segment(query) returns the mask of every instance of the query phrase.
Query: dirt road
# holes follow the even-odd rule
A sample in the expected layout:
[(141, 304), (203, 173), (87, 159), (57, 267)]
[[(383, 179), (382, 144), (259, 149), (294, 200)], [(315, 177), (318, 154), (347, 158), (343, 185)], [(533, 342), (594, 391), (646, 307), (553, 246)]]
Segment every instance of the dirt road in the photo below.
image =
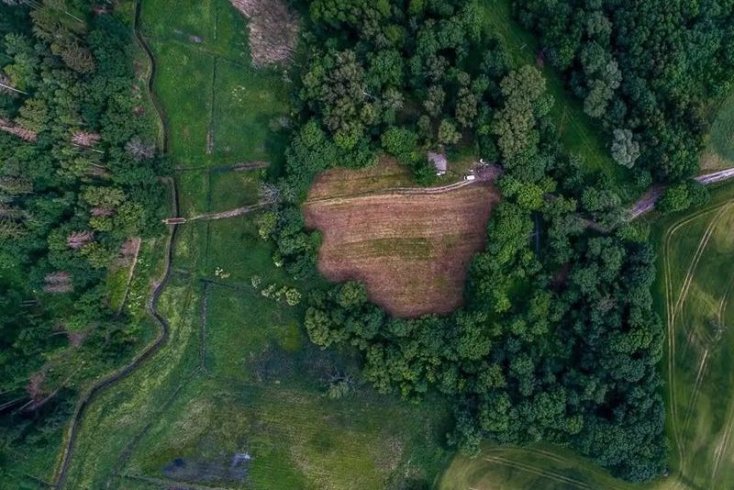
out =
[[(628, 219), (633, 220), (653, 210), (656, 203), (663, 194), (664, 187), (660, 186), (655, 186), (643, 195), (630, 210)], [(698, 176), (694, 180), (704, 185), (710, 185), (734, 178), (734, 168), (723, 170)]]

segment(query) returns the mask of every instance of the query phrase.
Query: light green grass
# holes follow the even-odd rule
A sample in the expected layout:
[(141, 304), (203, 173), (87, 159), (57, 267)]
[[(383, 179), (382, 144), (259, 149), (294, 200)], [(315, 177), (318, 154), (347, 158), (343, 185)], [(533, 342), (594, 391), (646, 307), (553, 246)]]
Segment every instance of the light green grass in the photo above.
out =
[[(668, 356), (672, 356), (672, 371), (667, 371), (674, 379), (674, 383), (669, 382), (668, 408), (669, 430), (676, 449), (674, 455), (681, 478), (700, 488), (731, 488), (734, 484), (734, 469), (730, 463), (734, 453), (734, 447), (728, 441), (734, 428), (734, 360), (731, 353), (734, 342), (734, 316), (727, 316), (729, 311), (726, 306), (734, 279), (734, 241), (730, 232), (734, 226), (734, 207), (731, 200), (715, 203), (708, 212), (698, 214), (692, 221), (683, 220), (668, 231), (662, 244), (663, 272), (667, 269), (674, 273), (668, 274), (669, 292), (667, 297), (680, 307), (667, 316), (669, 334), (675, 337), (674, 350), (668, 350)], [(720, 336), (715, 333), (712, 322), (721, 322), (726, 328)], [(695, 251), (700, 249), (701, 255), (697, 261)], [(710, 238), (704, 238), (708, 231)]]
[(706, 146), (701, 159), (701, 165), (703, 170), (717, 170), (734, 166), (734, 93), (722, 102), (713, 121), (710, 131), (706, 139)]
[(215, 109), (213, 116), (214, 156), (219, 161), (232, 163), (249, 160), (269, 160), (270, 150), (281, 143), (271, 128), (277, 128), (281, 117), (287, 113), (288, 93), (281, 76), (276, 73), (257, 71), (253, 68), (233, 64), (220, 58), (217, 62), (214, 92)]
[(257, 203), (259, 199), (259, 190), (262, 180), (261, 171), (243, 171), (241, 172), (213, 172), (210, 174), (211, 196), (211, 201), (209, 207), (211, 211), (223, 211)]
[[(560, 134), (560, 138), (566, 150), (581, 157), (584, 163), (584, 168), (589, 171), (602, 173), (609, 178), (614, 188), (628, 202), (643, 190), (635, 188), (629, 171), (614, 162), (611, 157), (608, 143), (604, 135), (598, 129), (602, 123), (592, 119), (584, 113), (580, 101), (567, 91), (559, 74), (546, 63), (546, 67), (542, 70), (546, 79), (548, 91), (555, 99), (551, 115)], [(515, 67), (527, 64), (535, 66), (539, 45), (533, 36), (519, 25), (511, 15), (511, 0), (476, 0), (481, 15), (485, 35), (498, 37), (509, 53)]]

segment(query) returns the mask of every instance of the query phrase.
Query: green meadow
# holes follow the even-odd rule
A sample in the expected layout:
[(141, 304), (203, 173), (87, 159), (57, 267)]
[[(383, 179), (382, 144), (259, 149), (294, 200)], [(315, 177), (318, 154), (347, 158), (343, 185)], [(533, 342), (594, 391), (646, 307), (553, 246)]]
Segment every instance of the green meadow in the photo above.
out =
[[(359, 365), (353, 353), (322, 351), (310, 344), (299, 324), (301, 309), (262, 295), (261, 290), (271, 284), (298, 289), (303, 294), (322, 285), (319, 279), (298, 283), (272, 264), (273, 246), (259, 239), (253, 215), (218, 221), (188, 223), (179, 227), (173, 247), (172, 277), (161, 298), (159, 309), (170, 325), (170, 340), (147, 363), (97, 397), (84, 416), (65, 488), (112, 488), (141, 489), (182, 486), (228, 488), (420, 488), (434, 486), (452, 454), (444, 445), (449, 420), (447, 408), (439, 399), (412, 405), (393, 396), (380, 395), (358, 380)], [(185, 7), (170, 0), (149, 0), (143, 3), (142, 29), (158, 63), (154, 88), (165, 112), (170, 157), (175, 168), (181, 216), (221, 211), (257, 202), (259, 187), (268, 170), (232, 171), (225, 167), (238, 163), (265, 161), (278, 165), (284, 149), (282, 136), (277, 133), (286, 112), (285, 96), (290, 88), (282, 73), (253, 70), (246, 55), (246, 24), (226, 0), (192, 2)], [(330, 382), (336, 378), (354, 380), (349, 394), (336, 400), (326, 396)], [(254, 275), (262, 282), (258, 288), (251, 286)]]

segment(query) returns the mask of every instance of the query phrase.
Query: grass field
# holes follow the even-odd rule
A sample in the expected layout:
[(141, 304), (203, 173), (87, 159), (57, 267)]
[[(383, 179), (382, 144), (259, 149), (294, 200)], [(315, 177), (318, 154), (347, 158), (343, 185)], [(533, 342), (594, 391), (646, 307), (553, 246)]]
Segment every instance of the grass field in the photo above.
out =
[[(278, 119), (286, 113), (288, 88), (281, 73), (256, 70), (250, 66), (245, 24), (239, 13), (226, 1), (210, 0), (181, 2), (176, 0), (156, 0), (143, 2), (142, 26), (144, 35), (149, 38), (158, 66), (154, 89), (162, 100), (176, 100), (175, 110), (167, 110), (167, 123), (178, 130), (169, 134), (169, 149), (180, 167), (207, 167), (217, 164), (233, 164), (246, 160), (268, 160), (278, 143), (278, 138), (269, 132), (269, 126), (279, 124)], [(151, 19), (167, 19), (164, 23)]]
[(734, 425), (734, 366), (731, 354), (734, 341), (734, 313), (730, 303), (734, 274), (734, 199), (727, 199), (677, 222), (668, 229), (662, 243), (663, 266), (668, 334), (667, 368), (669, 392), (669, 425), (679, 472), (685, 481), (702, 488), (731, 488), (734, 484), (734, 448), (730, 442)]
[(397, 317), (411, 317), (429, 313), (448, 313), (460, 305), (468, 266), (473, 255), (483, 248), (486, 241), (486, 226), (492, 207), (498, 200), (498, 193), (491, 184), (483, 182), (438, 193), (429, 193), (430, 189), (416, 189), (414, 195), (385, 190), (402, 182), (405, 176), (388, 163), (369, 170), (329, 172), (317, 180), (303, 208), (307, 226), (320, 230), (324, 237), (319, 253), (318, 270), (331, 281), (358, 280), (365, 283), (370, 299)]
[[(182, 225), (175, 241), (172, 279), (161, 298), (159, 311), (170, 322), (171, 340), (137, 371), (102, 394), (85, 415), (65, 488), (122, 488), (127, 489), (192, 488), (401, 488), (412, 482), (432, 486), (452, 454), (443, 447), (448, 409), (437, 399), (413, 406), (356, 383), (351, 395), (336, 401), (325, 396), (328, 378), (336, 373), (356, 373), (360, 366), (350, 352), (324, 352), (312, 346), (299, 326), (300, 310), (261, 296), (249, 283), (255, 274), (266, 284), (288, 285), (304, 291), (323, 285), (319, 280), (298, 284), (272, 264), (273, 247), (260, 240), (252, 216)], [(255, 72), (239, 55), (244, 37), (244, 22), (225, 0), (187, 2), (185, 6), (169, 0), (146, 0), (142, 20), (160, 66), (155, 86), (167, 116), (171, 158), (176, 166), (182, 216), (226, 209), (254, 202), (264, 171), (235, 172), (219, 169), (220, 165), (255, 160), (278, 161), (283, 145), (265, 122), (284, 113), (285, 83), (279, 74)], [(209, 99), (197, 95), (220, 83), (229, 88), (244, 87)], [(207, 69), (216, 64), (216, 77), (186, 76), (187, 66)], [(208, 138), (208, 110), (217, 113), (213, 139)], [(240, 98), (236, 108), (228, 97), (234, 93)]]
[(726, 99), (721, 104), (712, 123), (711, 129), (706, 141), (706, 147), (702, 155), (701, 162), (701, 166), (703, 171), (717, 170), (734, 166), (734, 93)]
[[(543, 69), (549, 93), (553, 95), (555, 101), (551, 115), (560, 134), (561, 141), (566, 150), (581, 157), (588, 171), (606, 174), (615, 190), (627, 201), (631, 201), (645, 189), (634, 189), (634, 184), (627, 170), (613, 161), (610, 154), (609, 146), (604, 135), (598, 129), (601, 123), (593, 120), (583, 112), (581, 102), (566, 90), (558, 73), (547, 64)], [(511, 0), (476, 0), (482, 19), (485, 35), (499, 37), (516, 66), (527, 64), (535, 66), (539, 47), (538, 43), (532, 35), (521, 27), (511, 15)]]

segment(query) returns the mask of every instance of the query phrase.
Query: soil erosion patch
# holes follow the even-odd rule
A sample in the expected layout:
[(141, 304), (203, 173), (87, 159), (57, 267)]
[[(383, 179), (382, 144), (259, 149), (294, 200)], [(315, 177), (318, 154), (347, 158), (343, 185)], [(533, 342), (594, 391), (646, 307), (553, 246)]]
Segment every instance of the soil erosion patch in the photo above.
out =
[[(371, 300), (397, 317), (413, 317), (428, 313), (445, 314), (461, 305), (468, 266), (474, 254), (483, 249), (486, 239), (486, 226), (492, 208), (500, 196), (490, 182), (479, 182), (437, 193), (429, 189), (415, 189), (410, 191), (382, 190), (370, 194), (344, 195), (344, 185), (335, 185), (335, 179), (319, 178), (303, 208), (307, 226), (323, 232), (323, 243), (320, 250), (318, 268), (325, 277), (332, 281), (358, 280), (365, 283)], [(334, 186), (336, 192), (330, 193), (330, 186)], [(326, 196), (337, 194), (331, 200)]]

